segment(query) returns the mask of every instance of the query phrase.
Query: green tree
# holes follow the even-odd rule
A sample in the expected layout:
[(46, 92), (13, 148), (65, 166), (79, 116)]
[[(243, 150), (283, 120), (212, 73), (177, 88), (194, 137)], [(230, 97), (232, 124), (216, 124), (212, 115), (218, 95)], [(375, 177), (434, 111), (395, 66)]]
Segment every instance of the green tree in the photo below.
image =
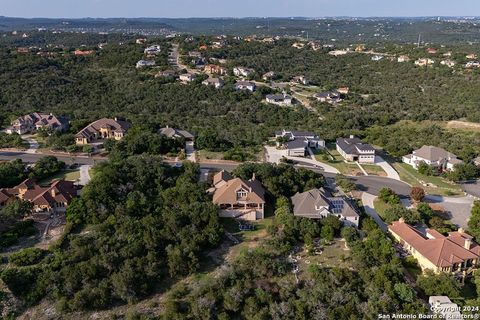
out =
[(469, 220), (468, 223), (469, 232), (475, 237), (476, 241), (480, 241), (480, 201), (476, 200), (478, 201), (475, 201), (471, 211), (471, 215)]

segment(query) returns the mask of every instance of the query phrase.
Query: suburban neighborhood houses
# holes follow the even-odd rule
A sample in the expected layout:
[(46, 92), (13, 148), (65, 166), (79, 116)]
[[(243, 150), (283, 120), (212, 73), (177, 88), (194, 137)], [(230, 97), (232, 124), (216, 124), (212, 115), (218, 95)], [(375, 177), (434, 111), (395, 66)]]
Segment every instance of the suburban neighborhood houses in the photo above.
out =
[(222, 170), (213, 177), (214, 192), (213, 193), (213, 203), (219, 206), (219, 213), (220, 217), (229, 217), (251, 221), (262, 219), (264, 219), (265, 202), (265, 190), (259, 181), (253, 176), (251, 180), (246, 181), (240, 178), (234, 178), (227, 172)]
[(392, 223), (388, 228), (393, 237), (409, 252), (416, 258), (422, 270), (431, 270), (437, 273), (444, 272), (453, 273), (459, 276), (464, 277), (473, 273), (478, 267), (480, 255), (480, 246), (472, 240), (473, 237), (467, 234), (461, 229), (454, 232), (450, 232), (447, 237), (432, 229), (427, 229), (425, 235), (408, 224), (403, 219)]
[(358, 227), (359, 225), (360, 216), (352, 204), (346, 199), (342, 197), (334, 197), (325, 190), (323, 189), (313, 189), (302, 193), (298, 193), (291, 198), (293, 206), (293, 212), (295, 216), (313, 219), (320, 219), (332, 215), (339, 218), (345, 225)]
[(38, 130), (43, 129), (49, 131), (66, 131), (69, 126), (69, 122), (67, 118), (63, 117), (58, 117), (52, 114), (33, 113), (18, 118), (12, 122), (12, 125), (5, 130), (8, 134), (16, 133), (21, 135), (27, 133), (32, 133)]
[(126, 121), (115, 118), (114, 119), (102, 118), (90, 124), (75, 135), (76, 145), (85, 145), (107, 139), (121, 140), (125, 135), (131, 125)]
[(73, 198), (77, 196), (77, 191), (72, 181), (57, 180), (46, 186), (41, 186), (31, 179), (27, 179), (20, 184), (12, 188), (8, 188), (0, 189), (0, 208), (6, 205), (9, 200), (16, 198), (26, 201), (32, 204), (32, 213), (65, 213), (66, 209), (71, 202)]
[(300, 131), (293, 131), (284, 130), (275, 132), (275, 135), (277, 146), (280, 150), (284, 150), (284, 155), (287, 156), (303, 157), (308, 153), (307, 148), (311, 148), (317, 150), (321, 149), (325, 147), (325, 141), (319, 138), (319, 136), (312, 132)]
[(418, 167), (422, 162), (437, 169), (441, 172), (454, 170), (454, 166), (458, 164), (463, 163), (457, 156), (452, 153), (448, 152), (444, 149), (432, 146), (424, 146), (419, 149), (412, 152), (412, 154), (407, 155), (402, 158), (404, 163), (410, 164), (413, 168), (418, 169)]
[(336, 147), (337, 151), (341, 154), (344, 159), (348, 161), (356, 161), (360, 163), (375, 163), (375, 156), (376, 152), (373, 146), (369, 144), (364, 144), (360, 139), (350, 135), (350, 138), (338, 138), (336, 142)]

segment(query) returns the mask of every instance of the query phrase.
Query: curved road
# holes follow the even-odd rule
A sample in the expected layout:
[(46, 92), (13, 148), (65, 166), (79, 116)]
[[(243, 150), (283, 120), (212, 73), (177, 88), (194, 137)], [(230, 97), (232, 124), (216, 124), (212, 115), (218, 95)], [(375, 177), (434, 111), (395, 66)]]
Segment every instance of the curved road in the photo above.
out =
[[(355, 177), (350, 177), (358, 186), (359, 191), (363, 191), (373, 195), (378, 195), (379, 190), (384, 187), (390, 188), (402, 197), (408, 197), (410, 192), (411, 187), (406, 183), (385, 177), (369, 176), (357, 176)], [(49, 154), (43, 154), (39, 153), (31, 154), (21, 151), (0, 151), (0, 160), (4, 160), (8, 161), (18, 159), (28, 163), (32, 163)], [(106, 158), (98, 157), (75, 156), (52, 154), (60, 160), (68, 164), (77, 163), (81, 165), (93, 165), (107, 160)], [(240, 164), (234, 163), (199, 162), (202, 169), (215, 169), (231, 171)], [(302, 167), (322, 174), (328, 178), (335, 178), (335, 174), (325, 172), (322, 168), (316, 167), (307, 162), (297, 161), (300, 165), (296, 167)]]

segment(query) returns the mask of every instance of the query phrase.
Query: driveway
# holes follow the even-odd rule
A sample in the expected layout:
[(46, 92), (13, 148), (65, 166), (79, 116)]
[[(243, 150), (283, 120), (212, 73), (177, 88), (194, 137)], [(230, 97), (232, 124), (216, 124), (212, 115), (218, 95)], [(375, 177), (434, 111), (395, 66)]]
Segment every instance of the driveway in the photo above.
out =
[(24, 152), (31, 154), (35, 154), (39, 147), (39, 144), (32, 136), (28, 135), (24, 135), (23, 134), (22, 139), (26, 140), (29, 146), (27, 150)]
[(186, 144), (185, 148), (187, 160), (191, 161), (192, 162), (196, 162), (195, 151), (194, 146), (194, 142), (192, 141), (187, 141)]
[(461, 184), (462, 189), (468, 194), (469, 194), (477, 198), (480, 198), (480, 181), (472, 181), (472, 182)]
[(449, 214), (451, 218), (451, 222), (456, 225), (463, 228), (467, 228), (468, 224), (471, 214), (471, 210), (473, 206), (474, 198), (470, 196), (457, 198), (449, 197), (445, 197), (433, 195), (427, 195), (425, 198), (425, 202), (437, 204), (443, 207), (445, 211)]
[(380, 156), (376, 156), (375, 159), (375, 164), (376, 164), (382, 168), (387, 174), (388, 177), (395, 180), (401, 181), (400, 177), (397, 171), (386, 161), (381, 157)]
[(79, 184), (84, 186), (88, 184), (88, 183), (91, 179), (91, 177), (89, 173), (89, 169), (90, 170), (92, 166), (90, 165), (84, 165), (80, 166), (80, 175)]
[(369, 216), (373, 218), (378, 225), (382, 231), (387, 232), (388, 230), (387, 226), (383, 220), (380, 217), (374, 208), (374, 202), (377, 197), (368, 193), (364, 192), (362, 194), (362, 202), (364, 206), (366, 212)]

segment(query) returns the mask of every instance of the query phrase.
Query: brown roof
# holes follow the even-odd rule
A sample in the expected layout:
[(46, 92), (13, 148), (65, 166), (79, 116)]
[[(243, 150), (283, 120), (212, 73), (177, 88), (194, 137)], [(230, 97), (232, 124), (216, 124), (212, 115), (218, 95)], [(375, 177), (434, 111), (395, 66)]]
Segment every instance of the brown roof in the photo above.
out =
[[(259, 181), (254, 178), (250, 180), (246, 181), (240, 178), (236, 178), (232, 179), (224, 180), (218, 177), (214, 177), (214, 181), (221, 182), (222, 180), (226, 183), (216, 189), (213, 196), (213, 202), (216, 204), (235, 204), (239, 201), (250, 203), (265, 203), (265, 191), (263, 187)], [(237, 199), (237, 191), (242, 189), (246, 191), (246, 197), (241, 199)], [(228, 176), (224, 173), (221, 172), (215, 176), (221, 175)]]
[[(54, 203), (65, 203), (68, 205), (77, 193), (72, 181), (57, 180), (45, 187), (41, 186), (30, 179), (27, 179), (13, 188), (5, 189), (0, 189), (0, 202), (2, 197), (2, 194), (10, 198), (17, 197), (21, 197), (23, 200), (31, 202), (35, 205), (47, 205), (53, 206)], [(26, 190), (26, 192), (21, 195), (21, 190)]]
[[(455, 160), (457, 159), (456, 155), (445, 150), (441, 148), (433, 146), (422, 146), (421, 148), (414, 151), (413, 152), (414, 155), (421, 158), (431, 161), (437, 161), (445, 159), (450, 159), (451, 162), (454, 158)], [(459, 163), (462, 161), (458, 160), (459, 161), (455, 163)]]
[(132, 126), (128, 122), (120, 120), (106, 118), (102, 118), (90, 124), (79, 132), (76, 136), (79, 137), (85, 137), (87, 138), (100, 131), (101, 128), (107, 128), (112, 131), (119, 132), (125, 132)]
[(431, 262), (438, 267), (449, 267), (456, 263), (462, 262), (468, 259), (474, 259), (479, 258), (480, 247), (472, 241), (470, 249), (465, 248), (465, 242), (467, 239), (471, 242), (471, 237), (463, 233), (457, 233), (451, 234), (447, 237), (442, 235), (435, 231), (427, 230), (432, 239), (425, 238), (419, 231), (402, 221), (395, 221), (388, 227), (391, 232), (396, 234), (404, 241), (413, 247), (417, 251)]

